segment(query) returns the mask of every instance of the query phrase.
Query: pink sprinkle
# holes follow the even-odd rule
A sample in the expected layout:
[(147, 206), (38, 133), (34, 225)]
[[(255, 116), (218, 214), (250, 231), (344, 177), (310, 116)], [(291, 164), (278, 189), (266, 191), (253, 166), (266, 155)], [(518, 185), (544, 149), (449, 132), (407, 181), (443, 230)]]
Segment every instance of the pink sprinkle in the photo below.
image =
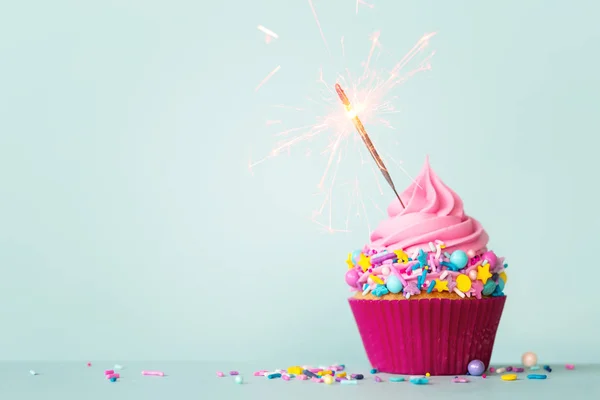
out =
[(376, 381), (374, 382), (382, 382), (382, 380), (379, 376), (375, 376), (374, 380)]
[(309, 378), (305, 375), (301, 374), (302, 375), (298, 375), (297, 378), (300, 380), (306, 380)]
[(316, 374), (317, 373), (323, 371), (322, 369), (318, 368), (313, 368), (309, 369), (309, 371)]
[(142, 375), (147, 376), (161, 376), (161, 377), (165, 375), (164, 372), (158, 371), (142, 371)]
[(490, 373), (493, 373), (497, 370), (493, 367), (490, 367), (489, 370)]
[(89, 367), (93, 366), (92, 365), (91, 362), (88, 362), (87, 365)]
[(484, 379), (488, 376), (485, 374), (486, 373), (482, 374), (482, 378)]
[(517, 368), (513, 368), (513, 372), (521, 373), (524, 372), (524, 368), (518, 367)]
[(466, 380), (468, 379), (462, 378), (457, 377), (452, 380), (453, 383), (467, 383), (470, 381)]
[(223, 372), (219, 371), (215, 374), (219, 377), (224, 377), (225, 375)]
[(116, 378), (116, 379), (120, 378), (120, 374), (116, 373), (111, 373), (113, 374), (108, 374), (106, 375), (106, 379)]
[(281, 378), (286, 381), (289, 381), (290, 379), (289, 375), (285, 374), (281, 376)]
[(254, 374), (252, 375), (257, 376), (263, 376), (265, 372), (269, 372), (266, 370), (262, 370), (254, 372)]
[(313, 378), (312, 376), (311, 381), (318, 383), (322, 383), (323, 381), (322, 379), (314, 377)]
[(106, 375), (114, 374), (114, 370), (105, 370), (104, 373)]
[(566, 364), (565, 367), (568, 370), (574, 370), (575, 368), (574, 364)]

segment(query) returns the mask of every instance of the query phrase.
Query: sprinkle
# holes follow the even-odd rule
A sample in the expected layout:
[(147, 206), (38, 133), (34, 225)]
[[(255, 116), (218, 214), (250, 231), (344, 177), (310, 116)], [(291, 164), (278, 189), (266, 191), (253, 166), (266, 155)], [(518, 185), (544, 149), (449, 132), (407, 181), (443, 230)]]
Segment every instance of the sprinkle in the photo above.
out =
[(450, 258), (451, 255), (449, 254), (451, 253), (445, 252), (444, 251), (444, 256), (448, 258)]
[(296, 377), (300, 380), (306, 380), (309, 378), (306, 375), (302, 374), (301, 374)]
[(365, 296), (369, 293), (370, 289), (370, 288), (371, 287), (367, 286), (362, 293), (363, 296)]
[(506, 366), (506, 371), (509, 372), (513, 371), (513, 367), (512, 366), (508, 366), (507, 368)]
[(370, 370), (370, 371), (371, 374), (375, 374), (379, 371), (375, 368), (374, 368)]
[(375, 382), (382, 382), (382, 380), (379, 376), (375, 376), (374, 378)]
[(455, 286), (454, 291), (454, 292), (460, 296), (461, 298), (465, 298), (465, 293), (464, 293), (457, 288)]
[(405, 380), (405, 378), (403, 377), (391, 377), (389, 378), (390, 382), (404, 382)]
[(307, 376), (308, 377), (313, 378), (318, 376), (316, 374), (311, 371), (307, 369), (305, 369), (304, 371), (303, 369), (303, 374)]
[(113, 368), (116, 370), (120, 370), (123, 369), (123, 366), (118, 364), (115, 364)]
[(345, 378), (347, 376), (346, 372), (341, 372), (336, 375), (336, 376), (340, 378)]
[(106, 375), (107, 380), (108, 379), (115, 378), (117, 379), (120, 378), (120, 374), (116, 373), (112, 373), (114, 374), (110, 374)]
[(326, 375), (323, 379), (324, 383), (328, 385), (330, 385), (335, 381), (334, 377), (330, 375)]
[(361, 374), (356, 374), (355, 377), (356, 380), (360, 380), (364, 379), (364, 376)]
[(384, 281), (375, 275), (370, 275), (370, 277), (372, 280), (374, 282), (380, 285), (383, 285), (384, 283)]
[(285, 374), (282, 374), (281, 378), (283, 379), (281, 380), (288, 381), (291, 379), (289, 375)]
[(521, 373), (524, 372), (524, 368), (519, 367), (517, 368), (513, 368), (513, 372)]
[(357, 385), (357, 381), (355, 380), (342, 380), (340, 383), (343, 385)]
[(234, 380), (236, 384), (242, 384), (243, 382), (243, 377), (241, 376), (236, 376)]
[(410, 379), (410, 383), (412, 383), (418, 385), (424, 385), (429, 383), (428, 379), (423, 377), (415, 377)]
[(274, 373), (267, 375), (268, 380), (269, 379), (272, 379), (281, 378), (282, 375), (279, 373)]
[(431, 281), (427, 289), (427, 293), (430, 294), (432, 292), (436, 285), (436, 280), (432, 280), (434, 281)]
[(252, 375), (257, 376), (264, 376), (265, 373), (269, 371), (263, 370), (259, 370), (261, 371), (257, 371)]
[(114, 374), (116, 372), (113, 370), (105, 370), (104, 373), (106, 375)]
[(549, 365), (546, 365), (542, 368), (548, 372), (552, 372), (552, 370)]
[(490, 373), (493, 373), (497, 370), (493, 367), (490, 367), (489, 370)]
[(435, 245), (431, 242), (429, 242), (429, 245), (431, 252), (435, 252), (436, 250), (436, 249)]
[(547, 378), (547, 375), (543, 374), (530, 374), (526, 376), (528, 377), (526, 378), (531, 379), (538, 380), (542, 380)]
[(38, 375), (36, 371), (32, 370), (30, 370), (29, 373), (33, 376)]
[(89, 367), (93, 366), (92, 365), (91, 362), (88, 362), (87, 365)]
[(380, 297), (389, 293), (389, 291), (385, 285), (379, 284), (373, 291), (372, 289), (372, 294), (378, 297)]
[(444, 270), (440, 276), (440, 279), (443, 280), (447, 277), (449, 273), (448, 273), (447, 269), (445, 272)]
[(496, 368), (496, 373), (500, 374), (505, 372), (507, 370), (504, 368), (498, 368), (497, 370)]
[(231, 376), (235, 376), (239, 375), (239, 372), (237, 371), (230, 371), (229, 374)]
[(113, 377), (109, 379), (109, 381), (114, 383), (115, 381), (116, 383), (117, 378)]
[(488, 377), (487, 376), (484, 372), (484, 374), (482, 374), (482, 378), (484, 379)]
[(536, 365), (529, 368), (529, 369), (533, 371), (535, 370), (539, 370), (540, 368), (540, 367)]
[(328, 370), (322, 370), (324, 371), (320, 371), (316, 374), (319, 376), (332, 375), (333, 373), (332, 371)]
[(223, 372), (219, 371), (217, 372), (216, 373), (217, 377), (224, 377), (225, 375)]
[(576, 367), (572, 364), (566, 364), (565, 367), (567, 370), (574, 370), (575, 368)]
[(452, 381), (454, 383), (468, 383), (469, 381), (469, 380), (465, 378), (461, 378), (457, 376), (458, 377), (453, 378)]
[(425, 375), (426, 377), (430, 377), (431, 376), (429, 372), (428, 371)]
[(501, 376), (501, 379), (505, 381), (513, 381), (517, 380), (517, 375), (515, 374), (505, 374)]
[(141, 374), (145, 376), (158, 376), (162, 377), (165, 375), (164, 372), (158, 371), (142, 371), (142, 373)]

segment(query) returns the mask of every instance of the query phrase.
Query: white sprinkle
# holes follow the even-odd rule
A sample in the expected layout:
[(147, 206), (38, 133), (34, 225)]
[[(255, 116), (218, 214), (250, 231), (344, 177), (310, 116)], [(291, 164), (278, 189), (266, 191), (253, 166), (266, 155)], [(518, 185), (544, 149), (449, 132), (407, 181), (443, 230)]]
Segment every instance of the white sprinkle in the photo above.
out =
[(465, 294), (457, 288), (454, 288), (454, 292), (460, 296), (461, 298), (465, 298)]
[(482, 265), (484, 266), (488, 264), (489, 263), (487, 259), (483, 261)]
[(409, 299), (411, 295), (410, 293), (406, 293), (405, 297), (407, 298), (405, 299)]
[(503, 373), (507, 370), (504, 368), (499, 368), (497, 369), (496, 370), (496, 371), (498, 374)]
[(429, 246), (431, 251), (434, 252), (436, 251), (436, 249), (435, 245), (431, 242), (429, 242)]
[(33, 376), (37, 375), (37, 372), (33, 370), (30, 370), (29, 373)]
[(276, 39), (278, 38), (278, 35), (274, 32), (273, 31), (268, 29), (261, 25), (260, 25), (256, 28), (259, 30), (269, 36)]
[(444, 252), (444, 255), (448, 258), (452, 257), (451, 256), (450, 253), (446, 252)]
[(116, 370), (120, 370), (123, 369), (123, 366), (118, 364), (115, 364), (113, 368)]
[(443, 274), (440, 275), (440, 279), (442, 279), (442, 280), (446, 278), (448, 276), (448, 272), (447, 270), (441, 273)]
[(419, 251), (416, 251), (412, 253), (411, 257), (414, 261), (416, 259), (419, 253)]
[(362, 293), (363, 296), (366, 296), (370, 291), (371, 290), (370, 287), (367, 287)]

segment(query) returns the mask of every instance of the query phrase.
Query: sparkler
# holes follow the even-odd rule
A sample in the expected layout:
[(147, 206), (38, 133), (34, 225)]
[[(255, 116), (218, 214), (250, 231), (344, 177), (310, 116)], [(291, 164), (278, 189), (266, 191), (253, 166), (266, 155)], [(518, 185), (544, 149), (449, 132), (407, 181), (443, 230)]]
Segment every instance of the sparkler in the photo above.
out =
[[(324, 169), (317, 186), (317, 194), (323, 200), (310, 218), (327, 232), (350, 232), (350, 215), (354, 212), (356, 216), (364, 216), (369, 231), (371, 230), (367, 207), (372, 205), (378, 212), (385, 214), (372, 196), (384, 193), (378, 179), (383, 176), (403, 207), (405, 206), (393, 182), (385, 163), (391, 162), (412, 180), (409, 174), (393, 156), (385, 151), (388, 147), (375, 137), (382, 152), (380, 156), (364, 126), (381, 126), (395, 130), (388, 116), (400, 112), (396, 107), (394, 91), (418, 72), (430, 70), (430, 60), (435, 52), (423, 54), (435, 32), (423, 35), (407, 53), (387, 68), (381, 68), (380, 55), (395, 57), (379, 40), (379, 31), (370, 36), (368, 51), (359, 71), (346, 68), (335, 74), (335, 84), (326, 78), (323, 69), (319, 70), (317, 85), (310, 90), (318, 89), (318, 96), (305, 98), (308, 102), (300, 106), (280, 104), (271, 106), (278, 112), (277, 117), (267, 119), (266, 125), (277, 129), (277, 142), (270, 152), (256, 159), (249, 159), (248, 167), (251, 171), (258, 165), (283, 154), (291, 154), (293, 148), (303, 147), (306, 157), (325, 156)], [(330, 49), (312, 0), (307, 0), (323, 43), (332, 62), (336, 56)], [(352, 168), (367, 164), (373, 175), (359, 178), (356, 173), (348, 177), (349, 170), (339, 166), (349, 164)], [(346, 56), (352, 52), (352, 39), (342, 37), (340, 41), (342, 61), (346, 63)], [(273, 70), (256, 86), (255, 91), (259, 91), (275, 74), (281, 74), (279, 66)], [(339, 226), (338, 210), (346, 206), (345, 225)], [(275, 38), (276, 34), (260, 25), (257, 29), (270, 38)], [(375, 162), (374, 164), (363, 157), (366, 148)], [(278, 115), (285, 112), (294, 114), (291, 121)], [(353, 0), (372, 9), (369, 0)], [(344, 107), (340, 107), (340, 100)]]
[(375, 147), (358, 116), (354, 111), (349, 100), (341, 86), (336, 82), (335, 89), (340, 100), (343, 104), (349, 117), (351, 118), (353, 124), (375, 162), (377, 166), (387, 182), (394, 192), (403, 208), (405, 207), (396, 189), (392, 179), (382, 159), (379, 155)]

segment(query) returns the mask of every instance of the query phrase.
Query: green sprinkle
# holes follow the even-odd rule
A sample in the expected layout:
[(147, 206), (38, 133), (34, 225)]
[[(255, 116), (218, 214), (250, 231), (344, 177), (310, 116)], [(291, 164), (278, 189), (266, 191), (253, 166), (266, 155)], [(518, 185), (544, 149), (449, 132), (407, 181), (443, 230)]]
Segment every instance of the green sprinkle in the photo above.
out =
[(405, 380), (405, 378), (401, 377), (390, 377), (389, 380), (391, 382), (404, 382)]

